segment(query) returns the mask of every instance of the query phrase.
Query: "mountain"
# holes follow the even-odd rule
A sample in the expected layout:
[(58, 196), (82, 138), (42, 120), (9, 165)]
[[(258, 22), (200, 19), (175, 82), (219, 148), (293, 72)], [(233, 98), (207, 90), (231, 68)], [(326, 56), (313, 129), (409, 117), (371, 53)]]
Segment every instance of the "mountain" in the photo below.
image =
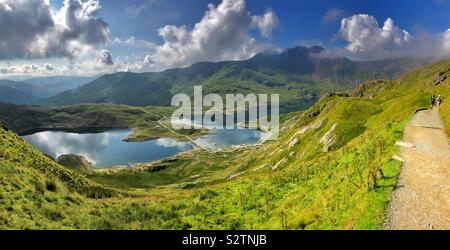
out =
[(12, 81), (6, 80), (0, 80), (0, 101), (3, 102), (11, 103), (16, 104), (30, 104), (36, 101), (37, 97), (28, 90), (32, 87), (30, 85), (22, 83), (17, 83)]
[(327, 94), (307, 110), (283, 115), (279, 139), (261, 144), (213, 154), (200, 150), (186, 152), (175, 157), (144, 165), (137, 169), (117, 169), (98, 171), (81, 175), (74, 171), (65, 169), (40, 153), (6, 127), (0, 125), (0, 216), (0, 229), (282, 229), (381, 229), (385, 228), (386, 208), (392, 192), (397, 186), (401, 163), (391, 158), (401, 150), (395, 144), (401, 138), (406, 124), (416, 111), (428, 107), (430, 93), (439, 93), (445, 98), (440, 111), (448, 134), (450, 134), (450, 102), (446, 101), (450, 94), (450, 61), (443, 61), (411, 72), (395, 80), (365, 82), (349, 95)]
[(96, 77), (89, 77), (67, 76), (54, 76), (50, 77), (44, 77), (30, 78), (20, 81), (22, 83), (31, 86), (31, 90), (33, 94), (39, 98), (47, 98), (68, 90), (77, 88), (96, 79)]
[(48, 77), (30, 78), (20, 81), (0, 80), (0, 102), (3, 102), (22, 105), (25, 104), (32, 104), (42, 98), (47, 98), (58, 94), (67, 90), (74, 89), (83, 85), (95, 79), (95, 77), (86, 77), (64, 76), (62, 77)]
[(411, 69), (426, 64), (426, 60), (411, 58), (404, 58), (365, 62), (353, 61), (347, 58), (328, 55), (327, 51), (317, 45), (310, 48), (300, 46), (277, 54), (263, 53), (244, 61), (231, 61), (214, 63), (210, 62), (200, 62), (186, 68), (166, 70), (162, 72), (146, 73), (120, 73), (105, 75), (79, 88), (67, 91), (40, 102), (40, 104), (53, 106), (83, 103), (116, 103), (136, 106), (157, 105), (170, 105), (173, 94), (182, 93), (192, 94), (194, 85), (203, 85), (205, 93), (217, 93), (223, 95), (229, 93), (280, 93), (281, 109), (286, 111), (301, 108), (306, 108), (318, 100), (319, 96), (329, 91), (343, 90), (354, 87), (365, 80), (382, 78), (383, 79), (392, 79)]

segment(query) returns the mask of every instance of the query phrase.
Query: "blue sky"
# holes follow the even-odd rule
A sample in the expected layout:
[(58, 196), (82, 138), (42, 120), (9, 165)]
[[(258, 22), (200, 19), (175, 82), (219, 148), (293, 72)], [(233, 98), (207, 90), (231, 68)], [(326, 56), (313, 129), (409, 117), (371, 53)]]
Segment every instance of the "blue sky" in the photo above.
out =
[(450, 0), (380, 0), (376, 1), (348, 0), (318, 0), (312, 1), (298, 0), (85, 0), (25, 0), (0, 2), (0, 13), (4, 18), (0, 19), (0, 49), (0, 75), (17, 74), (93, 74), (87, 70), (104, 73), (119, 71), (155, 71), (173, 67), (183, 67), (199, 61), (241, 60), (267, 50), (280, 50), (300, 45), (322, 45), (334, 53), (357, 60), (371, 60), (399, 56), (429, 56), (450, 57)]
[[(364, 13), (372, 15), (381, 23), (389, 17), (395, 21), (396, 25), (412, 32), (422, 29), (432, 33), (442, 32), (450, 27), (450, 5), (448, 1), (417, 0), (382, 0), (372, 1), (350, 0), (343, 1), (329, 0), (318, 0), (314, 1), (296, 0), (248, 0), (246, 6), (251, 13), (262, 13), (271, 8), (277, 15), (280, 21), (280, 26), (274, 32), (269, 41), (283, 48), (295, 46), (299, 43), (309, 43), (320, 42), (326, 47), (342, 45), (342, 41), (333, 39), (339, 29), (341, 18), (355, 14)], [(190, 1), (182, 0), (109, 0), (104, 2), (100, 15), (109, 23), (113, 34), (122, 38), (132, 35), (138, 38), (160, 43), (162, 39), (158, 36), (157, 30), (167, 24), (194, 26), (203, 15), (207, 8), (208, 3), (220, 4), (221, 0), (194, 0)], [(323, 21), (325, 13), (331, 9), (340, 9), (343, 15), (328, 22)], [(134, 10), (147, 5), (136, 15), (130, 10)], [(254, 36), (258, 36), (258, 32), (254, 32)]]

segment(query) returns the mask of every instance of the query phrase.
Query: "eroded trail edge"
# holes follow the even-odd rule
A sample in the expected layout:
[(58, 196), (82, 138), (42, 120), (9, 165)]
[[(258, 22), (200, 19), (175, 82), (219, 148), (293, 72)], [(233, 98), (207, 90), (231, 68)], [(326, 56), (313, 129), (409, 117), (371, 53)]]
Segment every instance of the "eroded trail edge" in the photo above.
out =
[(400, 155), (405, 161), (400, 174), (397, 186), (392, 195), (391, 201), (387, 210), (386, 228), (391, 229), (450, 229), (450, 149), (449, 140), (444, 131), (444, 127), (438, 111), (436, 110), (419, 111), (405, 128), (403, 137), (403, 141), (413, 145), (413, 147), (402, 147), (400, 151)]

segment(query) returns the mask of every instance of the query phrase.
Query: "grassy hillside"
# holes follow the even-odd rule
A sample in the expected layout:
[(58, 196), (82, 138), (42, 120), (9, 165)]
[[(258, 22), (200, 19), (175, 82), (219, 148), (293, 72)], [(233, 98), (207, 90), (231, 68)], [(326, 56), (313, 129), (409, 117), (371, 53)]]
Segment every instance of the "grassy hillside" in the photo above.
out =
[(279, 54), (260, 54), (248, 60), (213, 63), (203, 62), (181, 69), (173, 69), (162, 72), (150, 73), (119, 73), (103, 76), (94, 81), (79, 88), (56, 95), (39, 103), (50, 106), (69, 105), (83, 103), (112, 103), (136, 106), (147, 106), (151, 105), (164, 106), (170, 105), (171, 99), (174, 94), (182, 93), (193, 94), (193, 85), (203, 85), (205, 94), (212, 93), (223, 95), (231, 93), (280, 93), (281, 111), (286, 112), (308, 108), (327, 92), (351, 88), (366, 80), (373, 79), (391, 79), (406, 71), (425, 64), (425, 60), (410, 58), (393, 59), (370, 62), (360, 62), (341, 57), (326, 57), (321, 54), (324, 49), (318, 46), (307, 48), (299, 46)]
[[(121, 190), (123, 196), (100, 199), (85, 191), (97, 186), (83, 177), (63, 169), (33, 149), (14, 134), (1, 128), (0, 179), (4, 183), (0, 203), (0, 228), (76, 228), (99, 229), (383, 229), (385, 206), (394, 187), (401, 165), (390, 157), (399, 150), (394, 144), (402, 135), (403, 127), (416, 110), (427, 107), (430, 93), (438, 92), (444, 96), (444, 104), (441, 111), (448, 129), (450, 125), (447, 98), (450, 94), (450, 80), (446, 79), (435, 86), (435, 74), (450, 69), (450, 61), (445, 61), (412, 72), (394, 81), (369, 82), (359, 88), (351, 95), (327, 95), (307, 111), (291, 113), (283, 117), (281, 135), (278, 140), (250, 148), (243, 148), (231, 153), (222, 152), (213, 154), (197, 150), (159, 162), (142, 166), (138, 169), (121, 171), (103, 171), (89, 174), (88, 178)], [(47, 181), (55, 179), (56, 185), (44, 185)], [(139, 193), (139, 197), (129, 195), (122, 197), (129, 192)], [(50, 191), (60, 184), (59, 192)], [(101, 188), (103, 194), (111, 189)]]
[[(0, 126), (0, 229), (21, 228), (25, 229), (38, 228), (73, 228), (73, 219), (77, 217), (78, 211), (83, 209), (84, 203), (87, 198), (106, 198), (121, 195), (119, 191), (96, 184), (77, 173), (68, 170), (60, 166), (39, 152), (7, 128)], [(66, 225), (65, 216), (69, 217), (70, 226)]]

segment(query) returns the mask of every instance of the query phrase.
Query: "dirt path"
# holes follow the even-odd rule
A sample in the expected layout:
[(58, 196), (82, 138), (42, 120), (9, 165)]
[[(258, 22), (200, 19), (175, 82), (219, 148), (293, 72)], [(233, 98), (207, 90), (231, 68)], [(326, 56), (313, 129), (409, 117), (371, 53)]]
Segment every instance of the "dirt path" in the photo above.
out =
[(386, 225), (388, 229), (450, 229), (450, 146), (449, 141), (444, 131), (444, 127), (437, 110), (430, 111), (419, 111), (405, 128), (403, 141), (414, 145), (416, 147), (402, 147), (400, 153), (401, 157), (405, 160), (396, 189), (393, 193), (392, 200), (388, 208)]

